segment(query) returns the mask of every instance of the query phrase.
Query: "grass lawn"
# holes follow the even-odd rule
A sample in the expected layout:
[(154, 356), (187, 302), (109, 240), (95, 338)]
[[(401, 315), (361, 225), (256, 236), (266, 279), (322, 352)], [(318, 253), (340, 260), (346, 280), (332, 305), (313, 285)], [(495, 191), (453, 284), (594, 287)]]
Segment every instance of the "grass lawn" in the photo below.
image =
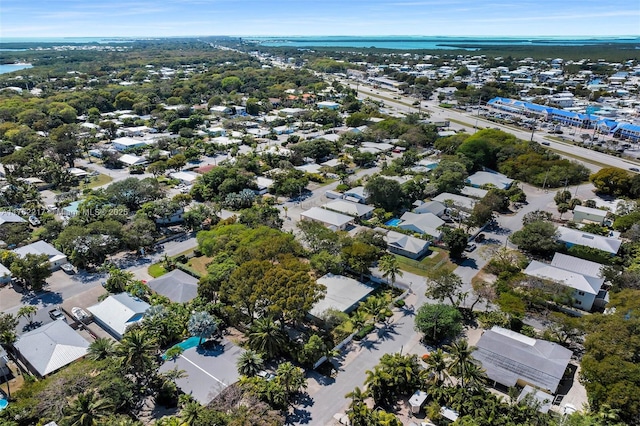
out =
[(212, 257), (203, 256), (191, 258), (187, 264), (189, 267), (197, 272), (201, 275), (207, 275), (207, 265), (212, 261)]
[(167, 272), (163, 266), (162, 267), (162, 263), (156, 263), (149, 266), (148, 271), (149, 275), (150, 275), (154, 278), (156, 278), (163, 275)]
[(82, 181), (78, 187), (78, 189), (83, 190), (83, 189), (94, 188), (107, 184), (113, 180), (110, 176), (103, 174), (99, 174), (98, 176), (94, 176), (90, 178), (90, 183), (86, 184)]
[(440, 268), (445, 268), (452, 271), (456, 268), (455, 264), (451, 262), (447, 251), (432, 246), (429, 251), (436, 254), (434, 255), (430, 255), (425, 257), (420, 261), (410, 259), (400, 255), (396, 255), (399, 264), (401, 269), (414, 274), (422, 276), (427, 276), (430, 271)]

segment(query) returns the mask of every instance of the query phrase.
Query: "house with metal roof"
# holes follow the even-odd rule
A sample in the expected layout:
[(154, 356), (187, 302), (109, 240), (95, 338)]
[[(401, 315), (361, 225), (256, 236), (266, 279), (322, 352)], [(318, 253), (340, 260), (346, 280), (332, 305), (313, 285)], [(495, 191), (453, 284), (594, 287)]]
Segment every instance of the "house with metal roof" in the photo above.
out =
[(417, 214), (410, 212), (406, 212), (399, 218), (403, 221), (396, 226), (401, 229), (431, 236), (436, 240), (440, 240), (442, 236), (442, 231), (438, 229), (441, 226), (446, 222), (432, 213)]
[(573, 221), (579, 223), (583, 222), (586, 223), (597, 223), (602, 225), (607, 217), (608, 211), (599, 209), (582, 206), (580, 205), (574, 207), (573, 214)]
[(479, 171), (467, 177), (466, 182), (471, 186), (477, 188), (481, 188), (489, 185), (499, 189), (509, 189), (514, 181), (515, 180), (511, 179), (504, 175), (496, 172), (488, 171)]
[(21, 335), (14, 345), (18, 352), (20, 358), (29, 368), (32, 372), (40, 377), (44, 377), (85, 356), (89, 347), (89, 342), (81, 336), (64, 321), (57, 320)]
[(8, 268), (1, 264), (0, 265), (0, 285), (4, 285), (9, 283), (10, 281), (11, 283), (12, 276), (11, 272)]
[(413, 259), (418, 259), (428, 252), (430, 244), (430, 242), (425, 240), (394, 231), (388, 231), (384, 238), (387, 244), (388, 251)]
[(319, 319), (329, 309), (334, 309), (342, 312), (349, 313), (355, 309), (360, 301), (364, 300), (369, 294), (375, 290), (375, 287), (371, 286), (349, 277), (329, 273), (317, 279), (317, 282), (325, 286), (326, 290), (325, 296), (313, 306), (309, 313), (313, 317)]
[(367, 219), (371, 217), (375, 208), (365, 204), (357, 203), (339, 199), (333, 201), (329, 202), (322, 206), (323, 208), (341, 213), (347, 215), (360, 219)]
[(552, 342), (528, 337), (516, 332), (495, 326), (490, 330), (485, 331), (475, 346), (477, 348), (473, 353), (473, 357), (480, 362), (489, 379), (500, 385), (508, 387), (529, 385), (555, 394), (572, 356), (572, 351)]
[(603, 308), (608, 301), (608, 294), (605, 288), (603, 290), (604, 278), (586, 275), (577, 271), (568, 270), (553, 265), (533, 260), (523, 272), (527, 275), (554, 282), (573, 290), (572, 296), (573, 302), (573, 306), (581, 310), (590, 311), (595, 307)]
[(590, 261), (556, 252), (551, 262), (551, 265), (569, 271), (577, 272), (592, 277), (603, 277), (602, 268), (605, 266), (596, 262)]
[(444, 192), (432, 198), (432, 201), (438, 201), (446, 206), (448, 200), (452, 203), (454, 207), (468, 212), (472, 211), (477, 202), (478, 201), (472, 198), (460, 195), (451, 193)]
[(446, 210), (446, 206), (442, 203), (438, 201), (428, 201), (420, 204), (415, 208), (412, 211), (417, 214), (421, 214), (430, 213), (440, 217), (444, 215)]
[(141, 147), (145, 147), (149, 144), (146, 141), (129, 137), (121, 137), (113, 140), (112, 143), (112, 147), (118, 151), (124, 151), (128, 149)]
[(27, 221), (15, 213), (7, 211), (0, 211), (0, 226), (1, 226), (7, 223), (24, 223)]
[(180, 303), (185, 303), (194, 299), (197, 295), (198, 279), (179, 269), (174, 270), (147, 282), (147, 286), (156, 293), (166, 297), (173, 302)]
[(354, 218), (340, 213), (318, 207), (314, 207), (300, 214), (301, 220), (308, 220), (320, 223), (333, 230), (344, 230), (350, 222), (352, 222)]
[(67, 256), (45, 241), (40, 240), (30, 244), (13, 250), (13, 252), (22, 258), (29, 254), (41, 255), (44, 254), (48, 256), (51, 270), (55, 270), (67, 262)]
[(616, 238), (603, 236), (584, 232), (578, 229), (574, 229), (565, 227), (558, 227), (557, 231), (559, 235), (558, 240), (563, 243), (569, 248), (575, 245), (579, 245), (601, 250), (609, 253), (613, 256), (616, 255), (622, 243), (622, 241)]
[(344, 196), (346, 200), (361, 203), (366, 203), (367, 197), (366, 191), (363, 186), (359, 186), (350, 189), (344, 192)]
[(129, 326), (138, 322), (142, 321), (145, 313), (150, 306), (149, 304), (140, 299), (123, 292), (115, 295), (111, 295), (101, 302), (88, 308), (97, 323), (103, 328), (117, 339), (121, 339)]

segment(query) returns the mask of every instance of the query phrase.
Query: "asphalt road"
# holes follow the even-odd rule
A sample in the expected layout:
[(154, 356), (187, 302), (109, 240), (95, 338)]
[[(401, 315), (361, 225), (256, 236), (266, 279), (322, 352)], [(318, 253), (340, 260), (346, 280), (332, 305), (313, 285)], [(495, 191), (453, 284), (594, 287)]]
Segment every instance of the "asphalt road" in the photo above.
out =
[[(431, 121), (455, 120), (464, 123), (464, 125), (457, 122), (451, 122), (451, 128), (463, 129), (472, 134), (475, 130), (475, 126), (498, 128), (514, 135), (523, 140), (531, 140), (531, 131), (520, 129), (516, 127), (506, 126), (486, 120), (475, 113), (468, 113), (446, 108), (438, 107), (438, 101), (421, 101), (421, 111), (430, 114)], [(629, 167), (637, 167), (639, 163), (592, 150), (567, 143), (559, 142), (549, 138), (548, 134), (538, 130), (534, 134), (534, 141), (549, 143), (548, 147), (573, 159), (579, 158), (586, 162), (595, 162), (628, 170)], [(358, 85), (359, 98), (363, 99), (367, 97), (384, 101), (386, 107), (390, 107), (402, 113), (418, 113), (418, 107), (412, 105), (417, 99), (401, 95), (397, 92), (389, 91), (381, 88), (377, 89), (362, 83)], [(355, 89), (356, 83), (341, 79), (341, 82)], [(595, 170), (602, 168), (597, 164), (590, 163), (590, 169)]]

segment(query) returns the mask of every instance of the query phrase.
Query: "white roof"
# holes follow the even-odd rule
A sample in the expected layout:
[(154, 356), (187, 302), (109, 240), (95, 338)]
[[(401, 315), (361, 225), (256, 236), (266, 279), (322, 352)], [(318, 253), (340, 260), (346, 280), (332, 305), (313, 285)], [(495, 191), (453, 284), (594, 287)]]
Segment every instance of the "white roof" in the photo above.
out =
[(598, 294), (604, 281), (604, 278), (591, 277), (583, 275), (577, 272), (570, 271), (554, 266), (533, 260), (524, 271), (525, 275), (533, 276), (544, 279), (554, 281), (576, 290), (591, 294)]
[(374, 207), (369, 206), (361, 203), (356, 203), (340, 199), (329, 202), (322, 207), (323, 208), (336, 211), (348, 215), (356, 217), (361, 217), (366, 215), (374, 210)]
[(196, 173), (186, 171), (178, 171), (180, 172), (175, 172), (170, 174), (171, 177), (185, 182), (193, 182), (197, 179), (199, 175)]
[(446, 206), (442, 203), (438, 201), (429, 201), (421, 204), (412, 211), (415, 213), (420, 214), (427, 213), (431, 213), (436, 215), (440, 215), (446, 210)]
[(52, 262), (67, 257), (50, 244), (44, 241), (40, 240), (30, 244), (13, 250), (18, 256), (23, 257), (29, 254), (34, 254), (36, 255), (45, 254), (49, 257), (49, 261)]
[(484, 189), (472, 187), (470, 186), (464, 186), (461, 190), (461, 195), (469, 197), (472, 197), (481, 199), (485, 197), (488, 193), (489, 191)]
[(124, 146), (128, 146), (133, 147), (148, 144), (145, 141), (128, 137), (121, 137), (113, 140), (112, 143), (117, 144)]
[(472, 175), (467, 178), (467, 182), (475, 186), (479, 186), (480, 187), (489, 184), (493, 185), (500, 189), (506, 189), (513, 183), (513, 179), (511, 179), (499, 173), (493, 172), (482, 171), (478, 171)]
[(431, 199), (434, 201), (438, 201), (446, 205), (446, 200), (451, 200), (455, 206), (468, 210), (472, 210), (477, 201), (474, 199), (456, 194), (444, 192)]
[(120, 337), (124, 334), (128, 326), (142, 320), (144, 314), (150, 305), (140, 299), (133, 297), (126, 293), (120, 293), (108, 297), (99, 304), (87, 308), (93, 315), (97, 319), (108, 327)]
[(408, 252), (417, 254), (422, 252), (425, 248), (425, 246), (429, 246), (430, 243), (428, 241), (417, 238), (397, 232), (393, 231), (389, 231), (385, 237), (388, 246), (392, 246)]
[(437, 238), (440, 237), (441, 233), (437, 228), (441, 226), (445, 223), (442, 219), (431, 213), (423, 213), (419, 214), (410, 212), (406, 212), (401, 216), (402, 222), (397, 226), (402, 229), (413, 230), (433, 236)]
[(602, 250), (613, 254), (617, 253), (622, 243), (622, 241), (618, 239), (584, 232), (579, 230), (565, 227), (558, 227), (559, 240), (574, 245), (580, 245)]
[(321, 165), (320, 165), (313, 163), (308, 163), (310, 164), (305, 164), (300, 166), (296, 166), (295, 169), (301, 171), (314, 174), (317, 174), (321, 172)]
[(0, 264), (0, 278), (5, 277), (9, 277), (12, 275), (10, 270), (2, 264)]
[(86, 355), (90, 343), (82, 337), (65, 322), (61, 320), (57, 320), (22, 335), (15, 344), (15, 346), (21, 354), (38, 373), (40, 376), (44, 376), (57, 370)]
[(268, 178), (260, 176), (256, 177), (256, 181), (258, 188), (269, 188), (273, 185), (274, 181), (273, 179)]
[(344, 192), (345, 196), (349, 196), (364, 199), (368, 198), (367, 197), (365, 193), (365, 189), (363, 186), (359, 186), (350, 189)]
[(336, 309), (343, 312), (347, 310), (374, 290), (374, 288), (349, 277), (329, 273), (318, 279), (317, 282), (325, 286), (326, 290), (325, 297), (314, 305), (310, 312), (315, 318), (320, 318), (327, 309)]
[(128, 165), (135, 165), (142, 164), (146, 162), (146, 159), (142, 157), (137, 156), (130, 154), (125, 154), (117, 159), (121, 162)]
[(353, 217), (321, 208), (319, 207), (314, 207), (304, 212), (300, 215), (310, 219), (318, 221), (336, 228), (340, 228), (353, 220)]
[(551, 261), (551, 265), (565, 270), (580, 273), (587, 276), (594, 277), (601, 277), (603, 265), (598, 263), (559, 253), (556, 253)]
[(579, 206), (575, 206), (574, 210), (573, 210), (575, 215), (575, 212), (581, 212), (583, 213), (601, 217), (604, 218), (608, 215), (608, 211), (603, 210), (599, 209), (586, 207), (585, 206), (577, 205)]
[(23, 223), (27, 221), (15, 213), (7, 211), (0, 211), (0, 225), (2, 225), (6, 223)]

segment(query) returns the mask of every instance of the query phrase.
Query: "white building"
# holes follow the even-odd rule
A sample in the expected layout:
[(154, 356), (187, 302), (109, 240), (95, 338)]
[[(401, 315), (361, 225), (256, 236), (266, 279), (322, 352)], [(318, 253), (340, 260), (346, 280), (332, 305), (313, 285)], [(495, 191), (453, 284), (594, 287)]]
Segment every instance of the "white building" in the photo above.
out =
[(141, 147), (145, 147), (148, 145), (145, 141), (128, 137), (120, 137), (122, 138), (117, 138), (112, 141), (112, 147), (118, 151), (122, 151), (133, 148)]
[(51, 270), (55, 270), (67, 262), (67, 256), (45, 241), (40, 240), (12, 251), (22, 258), (29, 254), (41, 255), (44, 254), (48, 256)]
[(140, 299), (133, 297), (126, 293), (119, 293), (108, 297), (98, 304), (88, 308), (97, 323), (117, 339), (121, 340), (128, 327), (143, 320), (144, 315), (150, 305)]
[(314, 207), (300, 214), (301, 220), (308, 220), (320, 223), (333, 230), (345, 230), (348, 225), (354, 218), (346, 215), (328, 210), (318, 207)]

